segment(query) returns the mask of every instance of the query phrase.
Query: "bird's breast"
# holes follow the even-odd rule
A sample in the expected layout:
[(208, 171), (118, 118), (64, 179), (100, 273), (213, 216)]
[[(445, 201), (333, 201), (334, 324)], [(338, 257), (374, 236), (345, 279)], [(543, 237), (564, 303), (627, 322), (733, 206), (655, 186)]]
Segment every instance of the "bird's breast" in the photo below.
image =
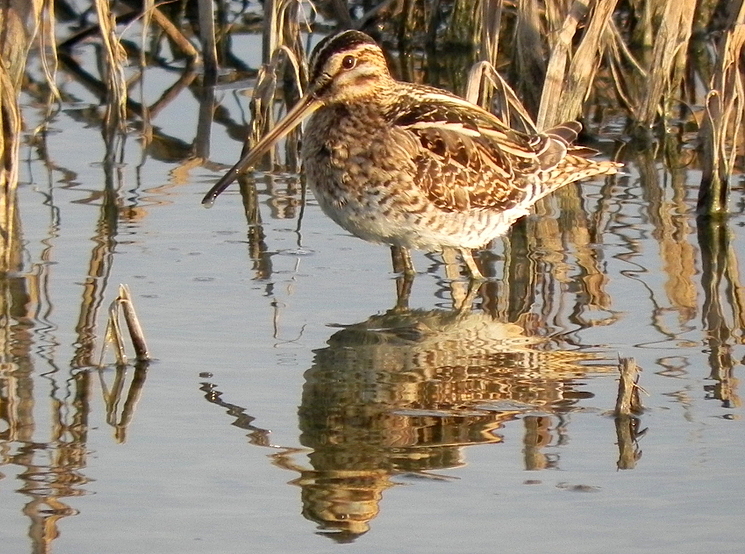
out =
[(335, 164), (342, 164), (352, 156), (358, 156), (365, 153), (370, 155), (376, 141), (382, 140), (388, 132), (388, 126), (381, 115), (364, 106), (333, 105), (321, 108), (312, 115), (306, 127), (303, 148), (303, 158), (311, 162), (320, 161)]
[(323, 189), (330, 186), (343, 187), (348, 189), (384, 187), (398, 179), (406, 179), (415, 173), (413, 162), (413, 151), (415, 147), (410, 138), (394, 127), (381, 110), (365, 104), (322, 107), (312, 115), (305, 129), (302, 150), (303, 163), (309, 184), (315, 189)]

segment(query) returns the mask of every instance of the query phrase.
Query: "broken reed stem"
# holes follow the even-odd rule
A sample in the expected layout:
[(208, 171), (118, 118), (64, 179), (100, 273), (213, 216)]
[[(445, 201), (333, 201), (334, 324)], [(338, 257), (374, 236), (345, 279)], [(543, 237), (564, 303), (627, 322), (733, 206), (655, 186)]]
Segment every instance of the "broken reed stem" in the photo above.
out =
[(124, 317), (128, 328), (135, 352), (138, 361), (145, 361), (150, 359), (149, 353), (144, 334), (135, 310), (130, 291), (128, 286), (121, 284), (119, 290), (119, 298), (121, 301)]
[(137, 362), (149, 361), (150, 357), (144, 334), (135, 310), (128, 285), (120, 284), (119, 289), (119, 294), (109, 307), (109, 316), (105, 335), (105, 339), (98, 365), (102, 366), (106, 345), (109, 341), (115, 344), (117, 363), (122, 366), (127, 363), (123, 334), (119, 316), (123, 314), (134, 349)]
[(619, 363), (620, 377), (616, 405), (614, 410), (616, 434), (619, 453), (617, 464), (618, 470), (633, 469), (641, 456), (641, 451), (638, 446), (637, 439), (646, 431), (639, 431), (640, 421), (636, 416), (643, 412), (639, 394), (641, 388), (638, 384), (639, 376), (639, 371), (634, 358), (620, 358)]
[(124, 345), (123, 335), (119, 321), (120, 307), (116, 299), (109, 307), (109, 315), (104, 336), (104, 341), (99, 359), (98, 367), (103, 367), (104, 363), (104, 357), (108, 343), (114, 343), (115, 353), (117, 365), (125, 365), (127, 362), (127, 358)]
[(616, 417), (623, 416), (630, 416), (640, 414), (643, 410), (639, 395), (640, 388), (638, 384), (639, 376), (639, 371), (634, 358), (623, 358), (619, 360), (619, 368), (620, 374), (618, 394), (614, 414)]

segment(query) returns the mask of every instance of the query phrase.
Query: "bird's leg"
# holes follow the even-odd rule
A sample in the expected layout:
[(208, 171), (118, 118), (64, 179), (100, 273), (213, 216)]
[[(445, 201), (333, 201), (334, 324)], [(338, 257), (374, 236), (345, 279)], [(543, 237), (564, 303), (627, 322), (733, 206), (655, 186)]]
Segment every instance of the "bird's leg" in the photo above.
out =
[(394, 273), (406, 275), (414, 277), (415, 271), (411, 257), (410, 251), (406, 247), (396, 246), (391, 246), (392, 265)]
[(391, 246), (391, 250), (393, 270), (396, 274), (396, 292), (397, 298), (394, 312), (406, 312), (409, 308), (409, 299), (414, 277), (414, 269), (409, 250), (405, 247)]
[(473, 257), (472, 250), (465, 248), (461, 248), (460, 251), (463, 260), (468, 269), (471, 279), (483, 281), (485, 279)]
[(403, 313), (409, 311), (409, 300), (413, 282), (413, 275), (404, 273), (396, 277), (396, 304), (392, 311), (395, 313)]

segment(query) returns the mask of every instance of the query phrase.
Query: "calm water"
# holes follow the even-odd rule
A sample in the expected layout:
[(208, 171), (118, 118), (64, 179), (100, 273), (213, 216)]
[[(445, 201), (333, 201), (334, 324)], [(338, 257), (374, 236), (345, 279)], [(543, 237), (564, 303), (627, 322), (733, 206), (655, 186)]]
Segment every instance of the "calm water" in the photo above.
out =
[[(698, 229), (693, 213), (699, 176), (695, 169), (666, 172), (651, 153), (628, 154), (628, 174), (571, 188), (546, 203), (509, 242), (498, 242), (487, 258), (494, 279), (481, 289), (472, 312), (456, 313), (440, 259), (419, 254), (409, 313), (390, 314), (397, 297), (387, 249), (351, 238), (322, 215), (311, 197), (299, 224), (300, 187), (295, 174), (255, 175), (261, 224), (249, 224), (236, 187), (205, 211), (200, 197), (241, 150), (219, 122), (212, 125), (210, 162), (183, 160), (196, 140), (198, 95), (185, 89), (154, 118), (157, 139), (145, 150), (134, 132), (126, 142), (124, 159), (107, 176), (100, 130), (89, 118), (96, 100), (74, 80), (64, 84), (67, 97), (43, 144), (25, 147), (19, 196), (23, 270), (4, 279), (3, 362), (0, 372), (0, 533), (4, 552), (334, 552), (740, 552), (745, 538), (745, 432), (738, 379), (743, 357), (741, 268), (745, 253), (740, 181), (733, 192), (732, 215), (723, 230)], [(109, 351), (103, 369), (97, 368), (108, 308), (121, 282), (130, 285), (154, 359), (147, 367), (116, 369)], [(618, 357), (634, 357), (642, 371), (644, 413), (634, 423), (615, 425)], [(235, 123), (243, 121), (245, 100), (233, 89), (217, 93)], [(144, 82), (149, 103), (174, 77), (153, 69)], [(23, 97), (28, 130), (43, 117), (34, 97)]]

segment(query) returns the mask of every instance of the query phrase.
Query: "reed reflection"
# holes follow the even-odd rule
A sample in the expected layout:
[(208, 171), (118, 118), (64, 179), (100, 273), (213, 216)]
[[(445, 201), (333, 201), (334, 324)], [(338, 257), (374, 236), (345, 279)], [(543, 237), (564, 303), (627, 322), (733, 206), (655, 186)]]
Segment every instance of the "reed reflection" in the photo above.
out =
[(737, 254), (731, 244), (732, 234), (725, 219), (720, 216), (711, 216), (698, 218), (698, 239), (701, 250), (702, 268), (702, 285), (705, 296), (702, 311), (702, 315), (705, 326), (705, 340), (709, 351), (710, 379), (714, 383), (705, 387), (708, 398), (719, 400), (724, 408), (735, 408), (741, 406), (741, 401), (738, 391), (738, 380), (735, 376), (734, 369), (737, 363), (732, 354), (733, 345), (741, 341), (740, 335), (745, 325), (745, 299), (742, 294), (743, 289), (739, 279)]
[[(89, 452), (88, 439), (93, 389), (91, 371), (79, 371), (61, 380), (55, 374), (47, 374), (45, 378), (52, 390), (49, 400), (48, 419), (40, 416), (39, 382), (35, 382), (33, 364), (29, 355), (16, 355), (12, 361), (5, 360), (0, 375), (0, 453), (0, 466), (15, 466), (15, 477), (21, 485), (11, 485), (16, 492), (29, 498), (21, 512), (30, 519), (28, 535), (32, 541), (31, 552), (49, 552), (54, 539), (59, 535), (58, 522), (62, 518), (79, 514), (78, 510), (69, 504), (67, 499), (88, 494), (86, 470)], [(117, 368), (116, 384), (109, 395), (104, 394), (107, 405), (107, 422), (111, 424), (118, 442), (124, 442), (128, 425), (132, 419), (137, 399), (141, 394), (144, 383), (144, 365), (135, 369), (132, 382), (128, 388), (120, 386), (125, 368)], [(124, 397), (121, 417), (115, 418), (116, 409)]]
[[(88, 439), (93, 387), (92, 371), (88, 368), (63, 371), (55, 364), (53, 350), (47, 352), (38, 346), (38, 337), (31, 333), (41, 323), (33, 317), (42, 302), (37, 294), (45, 289), (39, 283), (40, 275), (32, 271), (23, 275), (20, 264), (14, 272), (0, 272), (0, 356), (0, 466), (4, 466), (0, 479), (12, 477), (21, 483), (4, 485), (27, 498), (21, 511), (29, 520), (28, 536), (31, 541), (30, 552), (49, 552), (53, 541), (59, 534), (58, 523), (62, 518), (79, 514), (67, 499), (87, 494), (89, 479), (86, 475), (89, 451)], [(130, 385), (126, 385), (127, 368), (118, 366), (112, 389), (106, 387), (107, 376), (100, 369), (100, 377), (107, 409), (107, 420), (114, 427), (117, 440), (123, 442), (145, 382), (146, 363), (135, 368)], [(115, 416), (124, 397), (120, 418)], [(47, 369), (41, 374), (38, 365)]]
[[(724, 408), (734, 408), (741, 405), (734, 369), (738, 362), (732, 355), (733, 346), (741, 342), (740, 334), (745, 325), (745, 306), (739, 272), (738, 250), (735, 246), (728, 216), (722, 213), (692, 217), (692, 168), (702, 165), (702, 160), (694, 157), (684, 149), (680, 138), (670, 135), (662, 146), (666, 171), (660, 171), (658, 157), (650, 149), (628, 152), (637, 171), (653, 237), (657, 240), (664, 278), (664, 295), (655, 293), (653, 310), (651, 314), (651, 326), (664, 337), (676, 342), (697, 325), (696, 318), (702, 320), (703, 342), (707, 349), (711, 384), (704, 386), (708, 399), (719, 400)], [(688, 374), (689, 359), (683, 356), (659, 357), (657, 362), (663, 369), (659, 374), (675, 378)], [(638, 258), (644, 252), (629, 239), (629, 253)], [(651, 279), (644, 279), (650, 291), (654, 290), (655, 282)], [(678, 314), (676, 320), (669, 317), (670, 311)], [(698, 297), (698, 290), (703, 290), (703, 300)]]
[[(46, 440), (40, 440), (39, 433), (45, 427), (38, 414), (38, 385), (34, 378), (34, 364), (31, 352), (32, 309), (34, 305), (35, 276), (26, 276), (2, 271), (0, 275), (1, 303), (0, 350), (0, 465), (21, 468), (14, 476), (22, 483), (10, 486), (28, 499), (21, 511), (31, 520), (28, 535), (33, 543), (32, 552), (47, 552), (52, 540), (58, 535), (57, 520), (78, 513), (63, 500), (83, 493), (82, 486), (88, 481), (82, 471), (86, 464), (87, 450), (87, 377), (84, 373), (73, 376), (65, 383), (57, 383), (51, 396), (49, 434)], [(7, 477), (0, 472), (0, 478)]]

